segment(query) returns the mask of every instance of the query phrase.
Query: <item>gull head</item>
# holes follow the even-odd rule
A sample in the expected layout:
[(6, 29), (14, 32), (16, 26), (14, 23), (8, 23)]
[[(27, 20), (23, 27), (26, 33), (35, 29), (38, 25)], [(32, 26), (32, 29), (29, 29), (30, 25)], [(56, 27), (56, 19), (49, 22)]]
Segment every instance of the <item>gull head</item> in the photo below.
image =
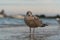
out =
[(31, 11), (27, 11), (27, 15), (26, 13), (27, 16), (32, 16), (32, 12)]

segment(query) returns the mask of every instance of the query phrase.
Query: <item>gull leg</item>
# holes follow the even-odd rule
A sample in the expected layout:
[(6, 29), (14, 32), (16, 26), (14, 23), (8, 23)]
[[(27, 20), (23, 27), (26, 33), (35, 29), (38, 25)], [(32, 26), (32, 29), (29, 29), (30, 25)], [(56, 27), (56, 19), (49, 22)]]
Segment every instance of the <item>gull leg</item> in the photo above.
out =
[(34, 34), (35, 36), (34, 32), (35, 34), (35, 28), (33, 28), (33, 36), (32, 34), (33, 40), (35, 40)]
[(31, 40), (31, 28), (30, 28), (29, 39), (30, 40)]

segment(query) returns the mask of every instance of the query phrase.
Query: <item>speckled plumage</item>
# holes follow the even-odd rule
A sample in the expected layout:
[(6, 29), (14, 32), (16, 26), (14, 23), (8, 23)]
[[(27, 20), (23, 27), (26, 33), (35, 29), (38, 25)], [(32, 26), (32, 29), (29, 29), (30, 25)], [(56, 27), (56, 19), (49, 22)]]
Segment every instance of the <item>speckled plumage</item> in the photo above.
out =
[(42, 22), (41, 19), (40, 21), (38, 17), (34, 16), (30, 16), (26, 15), (24, 19), (25, 23), (30, 27), (32, 28), (41, 27), (42, 26)]

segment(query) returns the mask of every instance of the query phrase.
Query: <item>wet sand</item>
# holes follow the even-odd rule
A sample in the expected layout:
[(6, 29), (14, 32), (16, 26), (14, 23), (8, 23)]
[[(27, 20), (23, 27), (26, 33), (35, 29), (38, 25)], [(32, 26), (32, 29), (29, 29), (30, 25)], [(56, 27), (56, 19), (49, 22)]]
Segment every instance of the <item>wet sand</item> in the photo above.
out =
[[(5, 27), (4, 28), (0, 28), (0, 40), (29, 40), (29, 27), (26, 26), (19, 26), (19, 27), (7, 27), (5, 28)], [(57, 35), (58, 36), (59, 35), (59, 32), (58, 32), (58, 26), (51, 26), (51, 25), (50, 26), (47, 26), (43, 28), (40, 28), (40, 27), (36, 28), (36, 30), (35, 30), (35, 40), (50, 40), (49, 38), (51, 38), (52, 36), (56, 36)], [(51, 40), (52, 40), (52, 39)]]

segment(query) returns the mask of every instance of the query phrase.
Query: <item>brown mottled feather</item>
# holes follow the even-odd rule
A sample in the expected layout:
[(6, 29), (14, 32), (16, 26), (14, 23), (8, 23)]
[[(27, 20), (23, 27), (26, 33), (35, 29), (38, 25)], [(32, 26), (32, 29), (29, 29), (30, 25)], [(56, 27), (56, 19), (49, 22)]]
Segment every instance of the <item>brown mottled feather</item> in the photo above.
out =
[(42, 25), (42, 21), (40, 21), (38, 17), (34, 16), (25, 16), (24, 20), (27, 25), (32, 28), (39, 27)]

